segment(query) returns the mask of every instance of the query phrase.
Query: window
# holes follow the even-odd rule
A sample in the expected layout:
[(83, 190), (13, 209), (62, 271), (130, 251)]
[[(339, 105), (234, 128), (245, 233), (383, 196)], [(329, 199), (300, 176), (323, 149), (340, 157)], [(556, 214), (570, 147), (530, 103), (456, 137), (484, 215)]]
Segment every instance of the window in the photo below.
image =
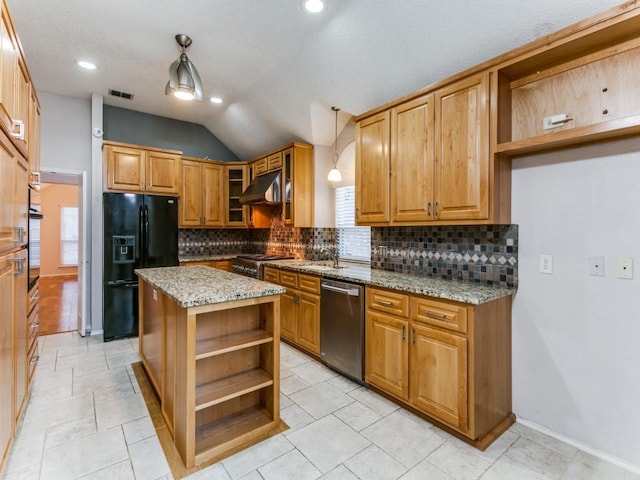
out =
[(60, 208), (61, 226), (60, 236), (61, 252), (61, 265), (64, 266), (78, 265), (78, 208), (61, 206)]
[(336, 187), (335, 193), (336, 239), (338, 256), (345, 259), (370, 262), (371, 256), (371, 234), (370, 227), (355, 227), (355, 185)]

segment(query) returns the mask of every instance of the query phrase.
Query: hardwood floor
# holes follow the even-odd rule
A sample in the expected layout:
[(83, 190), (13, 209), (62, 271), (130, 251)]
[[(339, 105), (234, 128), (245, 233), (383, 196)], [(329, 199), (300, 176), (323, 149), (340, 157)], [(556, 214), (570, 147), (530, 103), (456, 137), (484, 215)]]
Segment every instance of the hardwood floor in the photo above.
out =
[(39, 304), (40, 308), (39, 315), (40, 324), (39, 331), (39, 335), (45, 335), (72, 331), (77, 329), (77, 275), (67, 275), (63, 276), (40, 277), (39, 283), (40, 297)]

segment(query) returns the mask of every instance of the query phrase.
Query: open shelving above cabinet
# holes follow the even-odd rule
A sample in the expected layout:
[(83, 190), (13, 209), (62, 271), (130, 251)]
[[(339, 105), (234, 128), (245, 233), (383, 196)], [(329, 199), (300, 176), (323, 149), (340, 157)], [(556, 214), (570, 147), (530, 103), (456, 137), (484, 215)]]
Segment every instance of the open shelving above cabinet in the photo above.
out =
[[(621, 10), (613, 9), (598, 17), (585, 21), (546, 37), (527, 51), (495, 67), (497, 82), (497, 138), (496, 153), (516, 156), (640, 134), (640, 92), (637, 81), (640, 76), (640, 14), (637, 9)], [(543, 128), (544, 118), (565, 114), (566, 120)]]

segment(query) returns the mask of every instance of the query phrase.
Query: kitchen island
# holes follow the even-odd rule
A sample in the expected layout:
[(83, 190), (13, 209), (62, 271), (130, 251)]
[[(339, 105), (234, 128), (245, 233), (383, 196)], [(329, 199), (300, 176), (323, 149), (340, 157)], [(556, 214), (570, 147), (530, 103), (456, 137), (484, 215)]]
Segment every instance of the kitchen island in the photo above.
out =
[(136, 269), (139, 280), (139, 350), (143, 365), (160, 401), (161, 410), (178, 452), (187, 469), (217, 459), (253, 443), (279, 425), (279, 374), (280, 294), (286, 290), (282, 287), (204, 266)]

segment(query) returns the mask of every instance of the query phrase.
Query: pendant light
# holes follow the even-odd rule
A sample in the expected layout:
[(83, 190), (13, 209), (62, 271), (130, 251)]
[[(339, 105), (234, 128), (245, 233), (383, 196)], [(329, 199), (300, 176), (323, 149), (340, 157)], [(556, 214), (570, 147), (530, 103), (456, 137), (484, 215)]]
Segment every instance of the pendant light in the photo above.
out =
[(335, 129), (334, 146), (334, 150), (332, 160), (333, 168), (329, 171), (327, 179), (331, 182), (338, 182), (342, 181), (342, 177), (341, 172), (337, 169), (337, 165), (339, 158), (337, 151), (338, 124), (338, 112), (340, 109), (333, 106), (331, 108), (335, 113)]
[(199, 75), (195, 67), (188, 58), (186, 54), (186, 50), (192, 43), (192, 39), (188, 36), (184, 34), (178, 34), (175, 37), (177, 43), (181, 46), (182, 50), (179, 58), (170, 65), (169, 70), (169, 80), (166, 86), (165, 91), (166, 96), (171, 94), (180, 99), (185, 100), (201, 100), (203, 96), (202, 91), (202, 83)]

